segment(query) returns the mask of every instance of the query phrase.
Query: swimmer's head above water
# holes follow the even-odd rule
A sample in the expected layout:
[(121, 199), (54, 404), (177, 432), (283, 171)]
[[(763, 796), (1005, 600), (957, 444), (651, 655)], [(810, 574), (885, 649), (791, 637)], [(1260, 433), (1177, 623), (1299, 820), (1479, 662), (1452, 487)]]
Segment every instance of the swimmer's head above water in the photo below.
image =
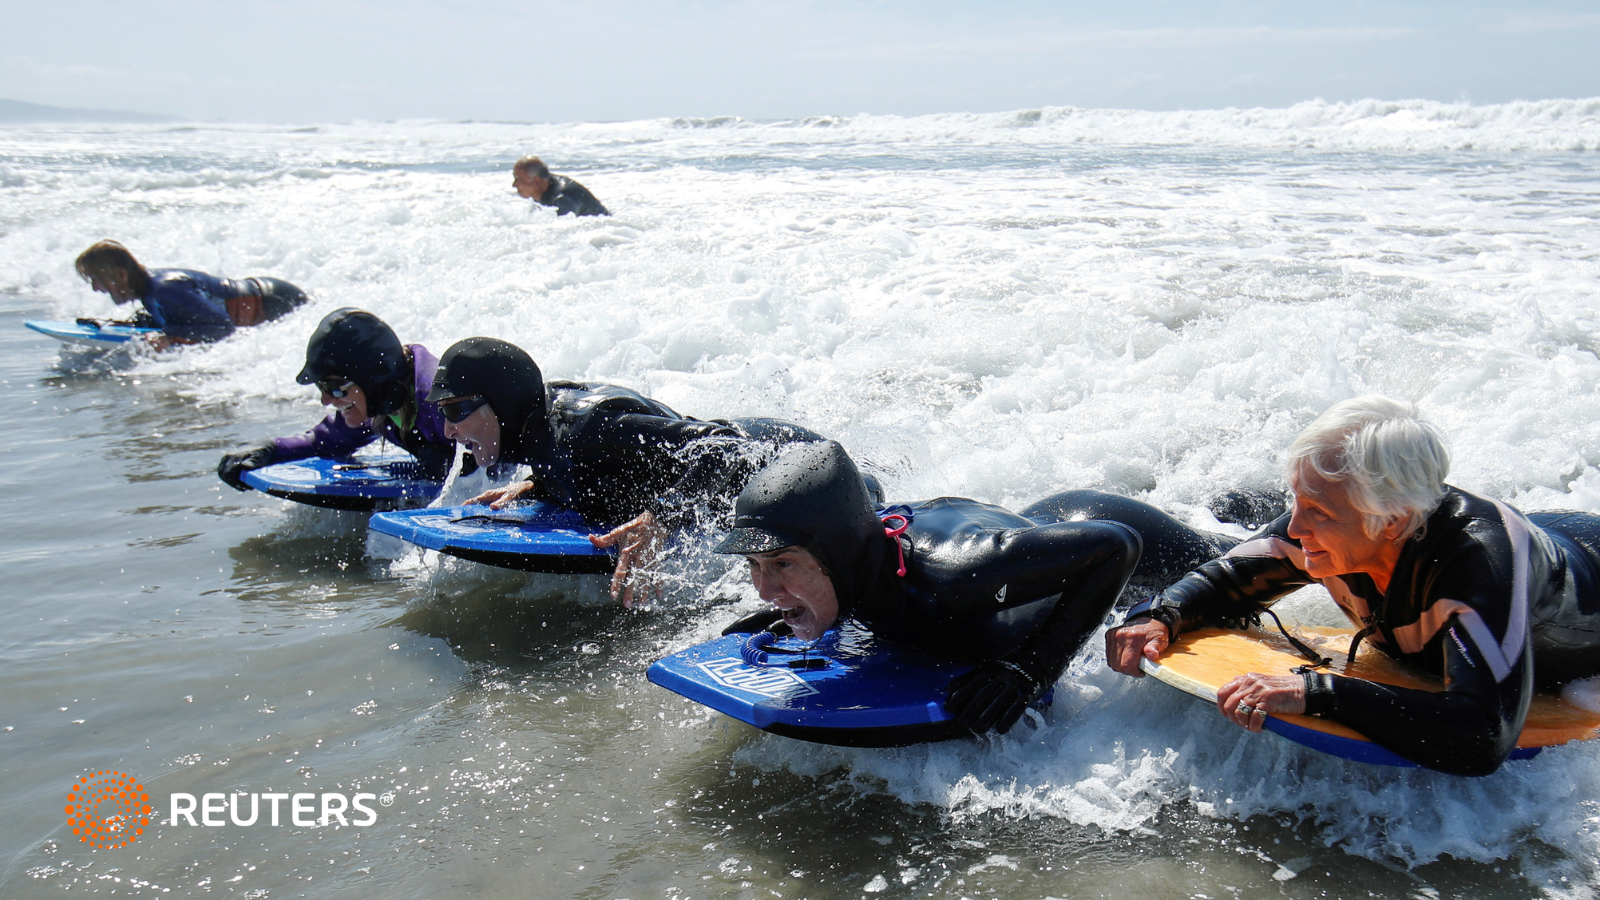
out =
[(499, 462), (526, 462), (529, 455), (550, 443), (546, 390), (539, 367), (525, 351), (503, 340), (476, 336), (453, 344), (441, 357), (427, 400), (438, 405), (446, 419), (445, 435), (466, 446), (480, 466), (492, 466)]
[(799, 638), (814, 639), (855, 608), (883, 568), (884, 554), (890, 547), (859, 471), (839, 443), (829, 441), (796, 445), (752, 478), (737, 498), (733, 530), (715, 548), (717, 552), (745, 556), (757, 592), (781, 611), (785, 621)]
[(1450, 455), (1437, 428), (1419, 418), (1415, 407), (1376, 395), (1369, 395), (1339, 402), (1313, 421), (1289, 447), (1288, 477), (1294, 496), (1288, 534), (1302, 544), (1307, 572), (1318, 579), (1362, 572), (1372, 575), (1380, 585), (1386, 585), (1404, 543), (1420, 529), (1445, 496)]
[(108, 294), (116, 304), (124, 304), (140, 298), (149, 292), (151, 281), (148, 271), (142, 266), (125, 246), (114, 240), (102, 240), (92, 245), (77, 257), (75, 264), (76, 271), (96, 292)]
[(335, 310), (324, 317), (308, 341), (305, 364), (295, 379), (302, 385), (316, 385), (321, 392), (323, 404), (337, 410), (351, 427), (357, 427), (370, 418), (399, 412), (413, 396), (412, 371), (403, 345), (389, 326), (370, 312), (348, 307)]
[(545, 163), (538, 156), (529, 156), (519, 159), (513, 166), (513, 186), (520, 197), (538, 200), (548, 191), (551, 183), (551, 174)]

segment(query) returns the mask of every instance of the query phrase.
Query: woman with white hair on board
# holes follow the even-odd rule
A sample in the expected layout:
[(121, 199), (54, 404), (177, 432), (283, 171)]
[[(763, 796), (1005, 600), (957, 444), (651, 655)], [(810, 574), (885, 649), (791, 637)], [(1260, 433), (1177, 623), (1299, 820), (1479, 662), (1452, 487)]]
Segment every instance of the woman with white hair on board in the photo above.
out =
[(1287, 469), (1294, 500), (1291, 511), (1218, 559), (1200, 566), (1153, 600), (1132, 609), (1123, 625), (1107, 633), (1107, 660), (1116, 671), (1138, 677), (1141, 657), (1156, 661), (1174, 636), (1183, 630), (1252, 619), (1278, 599), (1314, 581), (1323, 585), (1359, 630), (1355, 641), (1368, 641), (1386, 654), (1444, 680), (1443, 692), (1408, 689), (1309, 669), (1295, 675), (1246, 674), (1225, 685), (1217, 694), (1220, 712), (1235, 723), (1258, 732), (1269, 713), (1318, 715), (1337, 721), (1419, 765), (1466, 776), (1493, 773), (1515, 747), (1534, 689), (1600, 673), (1600, 515), (1569, 512), (1522, 513), (1503, 503), (1444, 484), (1450, 457), (1439, 432), (1410, 405), (1370, 394), (1339, 403), (1314, 420), (1290, 447)]

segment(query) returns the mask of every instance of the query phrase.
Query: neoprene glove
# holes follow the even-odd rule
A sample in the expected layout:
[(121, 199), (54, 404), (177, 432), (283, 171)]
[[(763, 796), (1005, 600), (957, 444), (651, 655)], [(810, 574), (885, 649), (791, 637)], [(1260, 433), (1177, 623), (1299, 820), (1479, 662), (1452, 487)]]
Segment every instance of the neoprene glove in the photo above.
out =
[(235, 451), (224, 455), (218, 465), (217, 474), (221, 480), (240, 491), (245, 491), (251, 488), (241, 480), (245, 472), (271, 464), (276, 448), (272, 442), (265, 442), (260, 445)]
[(1042, 696), (1047, 686), (1022, 666), (1008, 660), (986, 660), (971, 671), (953, 680), (947, 688), (946, 710), (953, 715), (958, 724), (974, 734), (981, 734), (992, 729), (1002, 734), (1008, 732), (1032, 703)]

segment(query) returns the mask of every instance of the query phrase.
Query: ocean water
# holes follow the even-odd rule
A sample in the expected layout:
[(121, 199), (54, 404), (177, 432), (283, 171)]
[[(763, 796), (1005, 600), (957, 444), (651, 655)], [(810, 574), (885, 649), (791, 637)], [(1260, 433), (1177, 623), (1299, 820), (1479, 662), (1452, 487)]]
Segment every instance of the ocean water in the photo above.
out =
[[(529, 349), (548, 376), (619, 382), (699, 417), (776, 414), (838, 438), (901, 499), (961, 495), (1014, 506), (1070, 486), (1135, 494), (1201, 527), (1218, 527), (1202, 506), (1218, 490), (1280, 485), (1281, 452), (1331, 402), (1371, 390), (1415, 400), (1453, 438), (1453, 483), (1523, 507), (1600, 509), (1600, 99), (1483, 106), (1378, 102), (1181, 113), (1048, 109), (1005, 114), (542, 125), (416, 122), (267, 127), (239, 125), (0, 128), (0, 393), (11, 413), (0, 440), (6, 602), (0, 606), (0, 894), (291, 897), (553, 896), (582, 898), (1593, 897), (1600, 874), (1600, 746), (1565, 746), (1478, 780), (1348, 764), (1227, 725), (1208, 707), (1162, 685), (1113, 676), (1090, 653), (1077, 661), (1050, 711), (1004, 737), (892, 750), (831, 749), (759, 734), (646, 683), (649, 661), (709, 636), (758, 603), (724, 561), (685, 552), (670, 595), (648, 609), (617, 609), (596, 577), (525, 576), (369, 543), (362, 519), (228, 490), (212, 473), (224, 449), (314, 423), (317, 400), (293, 381), (309, 331), (328, 309), (360, 305), (437, 352), (467, 335), (497, 335)], [(122, 240), (148, 265), (287, 278), (315, 295), (311, 308), (213, 347), (94, 359), (22, 329), (22, 320), (112, 313), (71, 271), (76, 253), (103, 236)], [(378, 793), (372, 826), (190, 826), (165, 822), (171, 793)], [(94, 850), (76, 838), (62, 811), (78, 777), (109, 768), (135, 776), (156, 804), (155, 822), (128, 847)], [(617, 215), (561, 220), (511, 193), (509, 162), (531, 151), (586, 183)], [(1311, 590), (1290, 601), (1304, 620), (1327, 614)]]

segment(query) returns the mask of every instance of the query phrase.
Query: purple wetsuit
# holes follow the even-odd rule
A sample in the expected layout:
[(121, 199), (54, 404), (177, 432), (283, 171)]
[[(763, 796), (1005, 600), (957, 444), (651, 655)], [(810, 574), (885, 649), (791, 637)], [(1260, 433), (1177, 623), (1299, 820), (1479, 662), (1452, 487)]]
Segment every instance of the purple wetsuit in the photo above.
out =
[(377, 418), (379, 428), (373, 429), (372, 420), (355, 427), (348, 425), (339, 412), (333, 412), (310, 430), (302, 434), (274, 439), (273, 463), (312, 457), (342, 457), (381, 438), (413, 454), (430, 471), (442, 479), (454, 454), (454, 443), (444, 435), (445, 420), (436, 405), (416, 398), (426, 397), (438, 365), (438, 359), (420, 344), (405, 345), (413, 367), (412, 396), (398, 413)]

